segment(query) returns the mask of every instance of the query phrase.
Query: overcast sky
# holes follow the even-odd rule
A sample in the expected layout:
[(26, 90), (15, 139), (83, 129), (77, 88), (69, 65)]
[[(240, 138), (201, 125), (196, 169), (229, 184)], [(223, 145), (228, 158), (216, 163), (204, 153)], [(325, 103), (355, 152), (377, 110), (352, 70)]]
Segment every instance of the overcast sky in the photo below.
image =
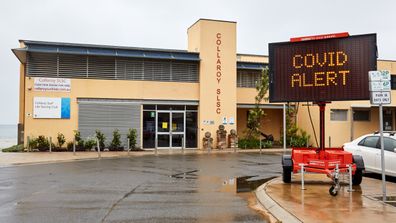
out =
[(278, 0), (269, 1), (259, 0), (220, 1), (208, 0), (191, 1), (187, 0), (111, 0), (106, 1), (98, 0), (0, 0), (0, 25), (1, 29), (0, 40), (0, 97), (1, 101), (0, 114), (0, 124), (17, 124), (18, 120), (19, 80), (19, 62), (10, 49), (18, 47), (18, 39), (29, 39), (33, 40), (101, 44), (121, 46), (152, 47), (158, 48), (187, 49), (187, 28), (200, 18), (204, 18), (237, 21), (237, 48), (239, 53), (263, 54), (268, 55), (268, 42), (288, 41), (290, 37), (318, 34), (341, 32), (347, 31), (351, 34), (377, 33), (377, 42), (379, 49), (379, 58), (396, 60), (396, 1), (386, 0), (357, 1), (292, 0), (288, 1)]

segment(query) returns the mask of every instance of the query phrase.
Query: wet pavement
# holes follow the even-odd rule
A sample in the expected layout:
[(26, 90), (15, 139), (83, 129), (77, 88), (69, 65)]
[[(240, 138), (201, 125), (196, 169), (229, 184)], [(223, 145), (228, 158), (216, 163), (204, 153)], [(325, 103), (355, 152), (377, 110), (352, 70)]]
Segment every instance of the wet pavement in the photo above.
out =
[[(382, 192), (381, 181), (372, 177), (364, 177), (361, 186), (353, 186), (354, 192), (348, 192), (348, 180), (345, 178), (341, 188), (336, 197), (331, 196), (328, 191), (332, 183), (326, 176), (318, 174), (305, 174), (305, 190), (301, 190), (300, 174), (293, 174), (292, 183), (288, 184), (283, 183), (280, 177), (269, 182), (265, 189), (266, 193), (283, 208), (303, 222), (395, 222), (396, 216), (396, 208), (390, 204), (385, 204), (378, 200)], [(387, 183), (387, 194), (396, 196), (396, 183), (389, 181)]]
[(118, 158), (62, 163), (31, 165), (0, 168), (0, 222), (265, 222), (269, 219), (262, 213), (252, 208), (255, 204), (254, 194), (250, 190), (281, 173), (280, 154), (238, 153), (232, 154), (195, 154), (151, 155), (127, 158)]

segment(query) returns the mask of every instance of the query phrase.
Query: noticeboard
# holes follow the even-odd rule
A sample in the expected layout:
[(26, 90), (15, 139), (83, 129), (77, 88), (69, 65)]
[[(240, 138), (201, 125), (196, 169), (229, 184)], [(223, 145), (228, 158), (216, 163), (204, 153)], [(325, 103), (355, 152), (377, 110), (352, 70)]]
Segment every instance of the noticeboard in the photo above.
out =
[(315, 102), (333, 101), (354, 100), (370, 100), (368, 84), (368, 72), (376, 69), (377, 52), (376, 39), (376, 34), (365, 34), (340, 38), (295, 42), (269, 43), (269, 71), (270, 77), (269, 96), (270, 102), (306, 102), (310, 101)]

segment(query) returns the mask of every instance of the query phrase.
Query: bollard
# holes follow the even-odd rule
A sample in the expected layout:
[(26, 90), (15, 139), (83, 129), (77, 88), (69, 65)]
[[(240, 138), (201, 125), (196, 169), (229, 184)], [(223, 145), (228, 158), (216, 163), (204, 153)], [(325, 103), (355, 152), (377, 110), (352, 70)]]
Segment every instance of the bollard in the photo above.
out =
[(52, 153), (52, 137), (49, 137), (49, 152)]
[(31, 137), (27, 136), (27, 152), (30, 152), (30, 138)]
[(97, 148), (98, 154), (98, 158), (101, 158), (100, 148), (99, 144), (99, 140), (97, 138)]
[(306, 143), (306, 147), (309, 147), (309, 143), (308, 138), (307, 136)]
[(354, 190), (352, 188), (352, 164), (350, 164), (348, 165), (349, 179), (349, 189), (346, 191), (350, 192), (353, 192)]
[(329, 136), (329, 146), (331, 149), (331, 136)]
[(155, 155), (158, 155), (158, 148), (159, 147), (155, 146)]
[(185, 148), (184, 136), (182, 136), (182, 149), (181, 147), (183, 155), (185, 151), (183, 150), (185, 149), (184, 146)]
[(260, 155), (262, 152), (262, 144), (261, 135), (259, 138), (259, 143)]
[(74, 138), (73, 140), (73, 154), (75, 157), (76, 153), (76, 142)]
[(304, 183), (304, 164), (299, 164), (301, 167), (301, 190), (305, 190)]
[(128, 137), (127, 143), (127, 147), (128, 157), (130, 154), (130, 140)]

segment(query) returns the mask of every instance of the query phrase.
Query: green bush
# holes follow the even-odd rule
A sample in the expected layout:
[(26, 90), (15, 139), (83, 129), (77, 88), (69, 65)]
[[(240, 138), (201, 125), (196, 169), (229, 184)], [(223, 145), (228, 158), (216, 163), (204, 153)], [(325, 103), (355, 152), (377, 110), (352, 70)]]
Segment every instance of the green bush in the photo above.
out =
[(96, 147), (97, 142), (96, 142), (95, 138), (87, 138), (85, 141), (84, 145), (84, 149), (87, 151), (90, 151), (95, 145)]
[(23, 152), (24, 150), (24, 148), (22, 144), (20, 145), (14, 145), (10, 147), (2, 149), (2, 152)]
[(118, 129), (115, 129), (113, 132), (113, 138), (109, 148), (110, 151), (121, 151), (125, 148), (121, 147), (121, 134), (120, 134)]
[(248, 149), (259, 148), (260, 142), (258, 139), (254, 138), (242, 138), (238, 140), (238, 147), (241, 149), (246, 149), (244, 148)]
[(36, 140), (35, 138), (36, 142), (36, 148), (32, 147), (30, 148), (34, 149), (38, 149), (40, 151), (48, 151), (49, 149), (49, 142), (47, 138), (43, 135), (40, 135)]
[(95, 137), (98, 139), (99, 143), (100, 149), (102, 152), (105, 148), (105, 142), (106, 138), (104, 134), (99, 130), (96, 130), (95, 133)]
[[(84, 146), (85, 142), (84, 141), (81, 137), (80, 131), (76, 130), (74, 132), (74, 139), (76, 143), (76, 151), (83, 151), (85, 150)], [(71, 146), (71, 150), (73, 150), (73, 143)]]
[(57, 138), (57, 143), (59, 148), (63, 148), (62, 147), (65, 143), (66, 142), (65, 137), (62, 133), (58, 133)]
[(136, 150), (137, 138), (137, 133), (136, 129), (129, 129), (128, 132), (127, 137), (129, 140), (130, 145), (130, 149), (134, 150), (135, 148)]
[(73, 151), (73, 142), (67, 142), (67, 147), (66, 145), (67, 151)]

